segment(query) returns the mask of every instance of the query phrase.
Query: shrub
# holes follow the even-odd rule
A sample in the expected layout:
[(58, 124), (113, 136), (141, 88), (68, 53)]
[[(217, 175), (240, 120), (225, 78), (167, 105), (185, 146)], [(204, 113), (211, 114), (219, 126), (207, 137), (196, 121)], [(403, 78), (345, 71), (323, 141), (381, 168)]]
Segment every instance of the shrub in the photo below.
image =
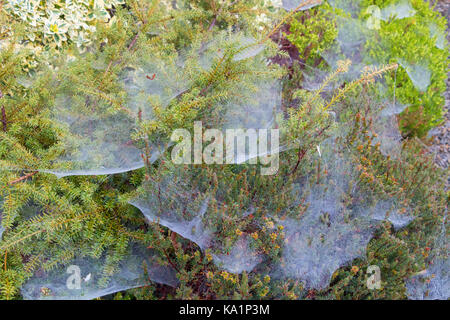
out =
[(111, 13), (114, 7), (124, 4), (124, 0), (111, 0), (91, 1), (79, 0), (71, 1), (57, 0), (47, 1), (31, 0), (29, 1), (19, 0), (6, 1), (6, 4), (1, 8), (11, 16), (23, 23), (26, 31), (23, 40), (32, 42), (34, 44), (53, 47), (61, 47), (65, 42), (74, 43), (79, 47), (84, 47), (89, 45), (96, 27), (97, 21), (106, 22), (112, 17)]

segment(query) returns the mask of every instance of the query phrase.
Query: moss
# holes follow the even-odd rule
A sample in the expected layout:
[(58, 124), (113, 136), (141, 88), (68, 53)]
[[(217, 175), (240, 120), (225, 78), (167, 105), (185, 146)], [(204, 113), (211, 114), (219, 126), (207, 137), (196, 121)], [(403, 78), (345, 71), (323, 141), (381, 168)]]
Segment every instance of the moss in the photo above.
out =
[(308, 65), (318, 67), (324, 67), (324, 63), (320, 55), (323, 50), (329, 48), (337, 37), (337, 30), (335, 27), (335, 19), (329, 14), (333, 11), (331, 7), (327, 2), (324, 5), (304, 11), (300, 11), (290, 23), (289, 34), (285, 35), (287, 39), (298, 48), (301, 59)]
[[(442, 122), (443, 118), (443, 106), (445, 102), (443, 94), (445, 92), (448, 66), (448, 45), (441, 49), (436, 46), (436, 37), (431, 36), (430, 26), (435, 25), (440, 32), (445, 33), (446, 27), (446, 19), (432, 9), (427, 1), (419, 0), (412, 0), (411, 5), (417, 11), (414, 16), (401, 19), (393, 19), (386, 21), (380, 21), (381, 27), (366, 43), (366, 49), (369, 57), (380, 63), (389, 63), (403, 61), (409, 64), (418, 64), (431, 72), (430, 84), (426, 90), (422, 91), (416, 87), (404, 68), (400, 68), (397, 73), (392, 74), (386, 79), (390, 83), (396, 82), (395, 93), (400, 102), (410, 106), (400, 118), (404, 135), (411, 135), (424, 136), (429, 130)], [(363, 8), (373, 5), (383, 8), (397, 1), (391, 0), (364, 0)], [(425, 73), (416, 75), (426, 77)]]

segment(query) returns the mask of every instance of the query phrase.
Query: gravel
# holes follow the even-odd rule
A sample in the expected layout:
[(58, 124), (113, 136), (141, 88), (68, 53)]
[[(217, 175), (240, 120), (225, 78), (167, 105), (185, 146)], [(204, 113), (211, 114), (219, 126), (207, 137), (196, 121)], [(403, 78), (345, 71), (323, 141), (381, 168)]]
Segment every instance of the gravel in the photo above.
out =
[[(449, 154), (450, 148), (450, 73), (449, 71), (447, 81), (447, 89), (445, 93), (445, 121), (440, 127), (433, 130), (434, 140), (434, 144), (430, 147), (430, 151), (435, 154), (435, 164), (442, 168), (448, 169), (450, 158)], [(445, 18), (446, 16), (448, 22), (447, 27), (447, 39), (450, 43), (450, 0), (439, 0), (436, 6), (435, 10), (439, 11)], [(435, 3), (437, 1), (431, 1), (431, 3)]]

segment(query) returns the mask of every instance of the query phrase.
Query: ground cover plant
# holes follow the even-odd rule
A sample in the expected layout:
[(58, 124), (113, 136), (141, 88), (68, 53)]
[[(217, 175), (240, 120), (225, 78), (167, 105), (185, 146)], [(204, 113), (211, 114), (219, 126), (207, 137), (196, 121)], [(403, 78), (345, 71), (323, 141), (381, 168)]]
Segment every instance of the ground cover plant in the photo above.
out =
[(447, 171), (435, 166), (427, 150), (427, 131), (441, 122), (448, 44), (441, 37), (446, 22), (423, 1), (329, 1), (133, 0), (129, 1), (6, 1), (1, 5), (0, 72), (0, 298), (7, 299), (449, 299), (448, 260)]
[[(308, 11), (300, 12), (290, 24), (286, 38), (297, 47), (307, 65), (325, 68), (336, 61), (336, 56), (341, 54), (357, 61), (361, 60), (364, 64), (379, 63), (398, 63), (402, 66), (395, 74), (387, 76), (387, 80), (392, 84), (389, 88), (391, 96), (395, 95), (398, 100), (405, 105), (406, 109), (400, 117), (403, 136), (424, 136), (429, 130), (443, 121), (444, 111), (444, 102), (443, 94), (446, 89), (448, 47), (445, 40), (447, 20), (431, 8), (428, 2), (420, 1), (332, 1)], [(419, 112), (422, 117), (416, 117)]]

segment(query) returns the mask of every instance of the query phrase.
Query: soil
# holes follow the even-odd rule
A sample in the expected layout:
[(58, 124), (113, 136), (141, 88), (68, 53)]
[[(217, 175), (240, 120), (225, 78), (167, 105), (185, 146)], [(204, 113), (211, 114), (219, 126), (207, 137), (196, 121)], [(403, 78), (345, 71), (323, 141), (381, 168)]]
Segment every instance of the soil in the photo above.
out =
[[(447, 81), (447, 89), (445, 93), (445, 121), (440, 127), (433, 130), (434, 135), (435, 133), (434, 144), (430, 147), (430, 151), (435, 154), (435, 164), (442, 168), (448, 169), (450, 158), (449, 152), (450, 150), (450, 73), (449, 71)], [(430, 3), (437, 3), (435, 10), (439, 11), (445, 18), (446, 16), (448, 22), (447, 27), (447, 39), (450, 43), (450, 0), (445, 0), (435, 1), (431, 0)]]

